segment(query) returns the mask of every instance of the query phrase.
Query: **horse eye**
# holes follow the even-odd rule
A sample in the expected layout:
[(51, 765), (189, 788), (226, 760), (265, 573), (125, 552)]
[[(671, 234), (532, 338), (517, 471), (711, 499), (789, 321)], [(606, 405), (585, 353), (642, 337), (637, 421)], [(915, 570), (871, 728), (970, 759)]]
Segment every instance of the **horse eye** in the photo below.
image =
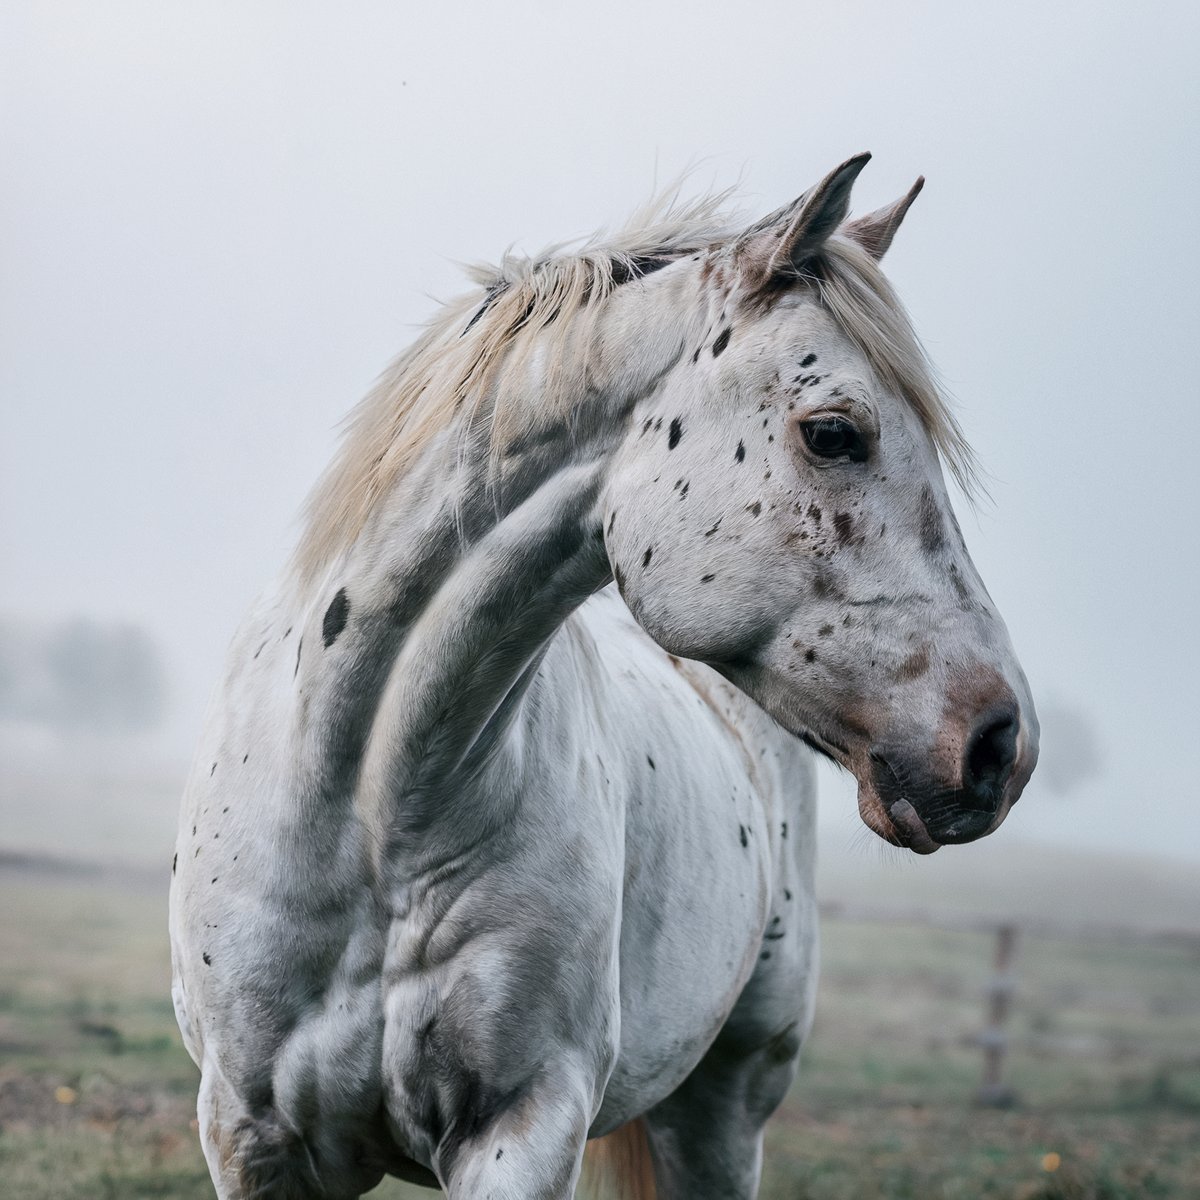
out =
[(867, 445), (855, 426), (845, 418), (834, 416), (826, 416), (803, 422), (801, 426), (805, 442), (810, 451), (819, 457), (831, 459), (846, 458), (854, 462), (866, 461), (867, 455)]

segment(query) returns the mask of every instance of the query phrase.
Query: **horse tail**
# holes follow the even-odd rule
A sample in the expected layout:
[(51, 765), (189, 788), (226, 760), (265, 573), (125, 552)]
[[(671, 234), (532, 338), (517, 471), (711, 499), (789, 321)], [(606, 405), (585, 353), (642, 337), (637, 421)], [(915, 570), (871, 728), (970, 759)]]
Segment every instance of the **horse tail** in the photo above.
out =
[(656, 1200), (657, 1195), (651, 1154), (645, 1123), (640, 1117), (628, 1122), (606, 1136), (590, 1141), (585, 1148), (581, 1194), (599, 1200)]

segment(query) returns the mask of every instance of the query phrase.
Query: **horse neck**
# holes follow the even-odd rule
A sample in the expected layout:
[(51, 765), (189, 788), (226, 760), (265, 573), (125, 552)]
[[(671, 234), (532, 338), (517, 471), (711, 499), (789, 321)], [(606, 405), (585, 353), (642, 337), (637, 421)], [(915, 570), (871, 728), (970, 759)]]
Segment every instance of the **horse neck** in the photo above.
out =
[[(665, 271), (644, 282), (617, 288), (593, 324), (587, 344), (573, 349), (587, 358), (586, 384), (535, 436), (508, 448), (493, 474), (487, 447), (465, 436), (461, 418), (427, 446), (356, 542), (320, 585), (315, 615), (343, 588), (356, 622), (346, 630), (359, 639), (310, 682), (324, 701), (308, 705), (310, 766), (335, 786), (338, 779), (379, 808), (395, 810), (384, 817), (389, 828), (448, 819), (447, 805), (488, 763), (504, 753), (505, 738), (549, 641), (575, 608), (612, 578), (602, 536), (601, 498), (609, 462), (637, 401), (652, 391), (690, 343), (695, 318), (683, 304), (688, 282)], [(526, 386), (531, 396), (538, 385), (538, 355), (532, 354)], [(496, 804), (493, 817), (504, 820), (503, 806)]]

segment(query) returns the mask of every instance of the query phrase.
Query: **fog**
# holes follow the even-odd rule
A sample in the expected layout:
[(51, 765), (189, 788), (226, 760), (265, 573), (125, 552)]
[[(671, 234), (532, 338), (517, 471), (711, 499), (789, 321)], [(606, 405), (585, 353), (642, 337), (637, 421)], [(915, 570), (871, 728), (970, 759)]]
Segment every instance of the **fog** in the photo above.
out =
[[(164, 721), (139, 727), (135, 752), (184, 763), (238, 617), (288, 552), (302, 499), (335, 446), (337, 422), (442, 298), (463, 288), (457, 262), (497, 258), (510, 244), (528, 250), (619, 221), (660, 184), (690, 169), (686, 191), (738, 184), (745, 212), (755, 216), (790, 199), (855, 151), (875, 152), (855, 191), (856, 212), (893, 200), (921, 173), (929, 180), (888, 258), (888, 269), (947, 384), (990, 480), (991, 501), (958, 505), (969, 547), (1010, 630), (1043, 711), (1046, 762), (1000, 837), (1200, 859), (1193, 747), (1198, 717), (1196, 467), (1200, 420), (1193, 347), (1198, 326), (1196, 5), (886, 4), (562, 5), (12, 4), (0, 9), (0, 398), (0, 613), (9, 629), (136, 627), (161, 658)], [(824, 803), (830, 844), (843, 845), (858, 827), (848, 783), (829, 778)], [(44, 728), (30, 746), (49, 757), (92, 753)], [(0, 843), (24, 838), (20, 804), (6, 804)], [(43, 721), (5, 709), (0, 721)]]

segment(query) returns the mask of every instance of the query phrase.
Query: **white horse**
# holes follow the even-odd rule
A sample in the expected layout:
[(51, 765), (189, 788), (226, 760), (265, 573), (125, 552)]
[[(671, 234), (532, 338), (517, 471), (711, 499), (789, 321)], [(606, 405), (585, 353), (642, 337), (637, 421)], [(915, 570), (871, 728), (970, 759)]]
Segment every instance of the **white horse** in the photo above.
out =
[(220, 1197), (357, 1197), (389, 1173), (442, 1188), (454, 1198), (563, 1198), (574, 1194), (587, 1140), (619, 1130), (628, 1187), (664, 1198), (750, 1198), (758, 1189), (763, 1125), (788, 1090), (811, 1019), (816, 973), (813, 750), (855, 773), (862, 819), (886, 840), (923, 853), (993, 831), (1020, 794), (1037, 758), (1034, 709), (1003, 625), (972, 566), (947, 499), (939, 458), (966, 475), (970, 452), (935, 388), (905, 316), (876, 265), (917, 191), (873, 215), (846, 223), (850, 187), (869, 156), (843, 164), (801, 199), (742, 232), (724, 226), (710, 202), (644, 219), (616, 240), (530, 262), (508, 260), (469, 301), (449, 307), (367, 398), (313, 504), (296, 560), (238, 633), (185, 798), (172, 889), (174, 1001), (186, 1045), (202, 1071), (198, 1118), (208, 1163)]

